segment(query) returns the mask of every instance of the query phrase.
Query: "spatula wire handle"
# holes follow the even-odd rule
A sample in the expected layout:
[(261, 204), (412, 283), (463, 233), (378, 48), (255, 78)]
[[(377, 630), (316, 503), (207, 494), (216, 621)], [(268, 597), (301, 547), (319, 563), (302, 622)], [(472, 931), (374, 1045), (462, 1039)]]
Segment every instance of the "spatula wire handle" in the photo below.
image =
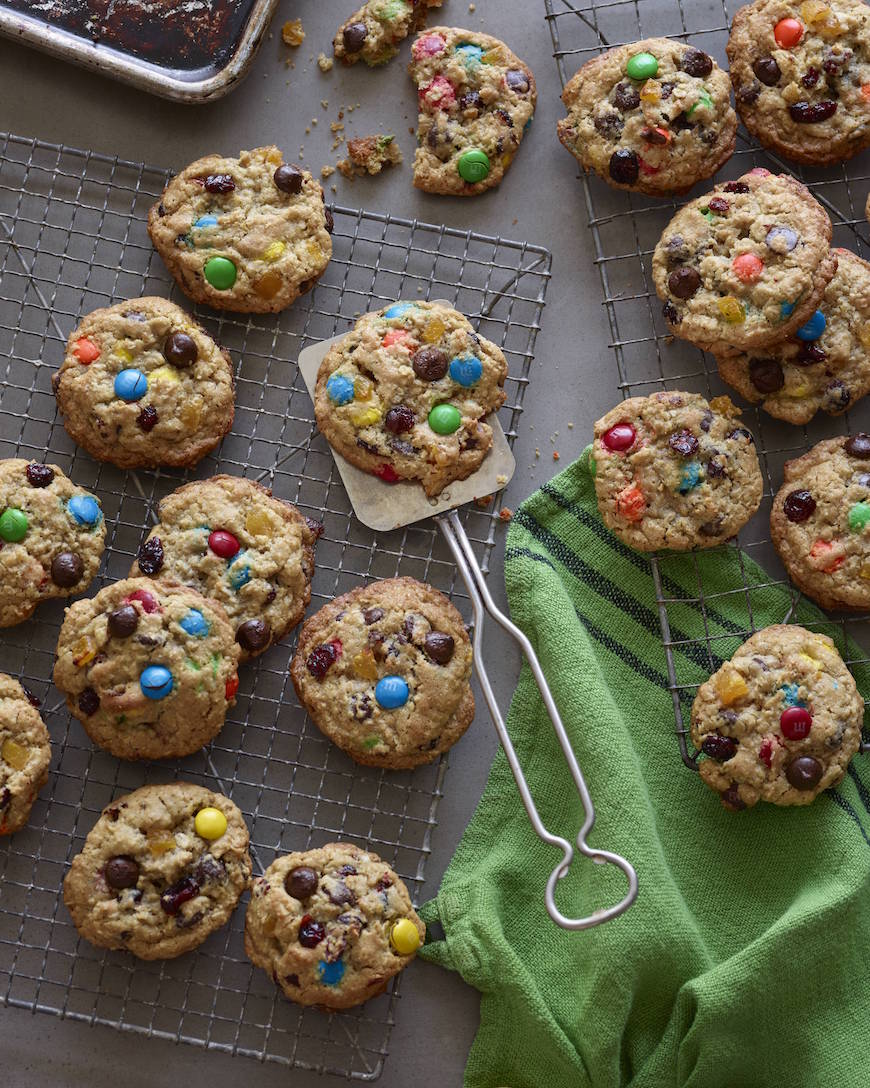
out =
[[(637, 896), (638, 882), (634, 868), (626, 859), (616, 853), (590, 847), (586, 841), (595, 821), (595, 810), (585, 782), (545, 676), (530, 641), (496, 606), (457, 513), (451, 511), (436, 517), (468, 590), (473, 609), (475, 626), (473, 644), (476, 673), (527, 813), (536, 833), (544, 841), (563, 850), (563, 858), (550, 874), (546, 887), (545, 900), (548, 914), (561, 927), (571, 930), (581, 930), (591, 928), (618, 916), (629, 908)], [(485, 667), (482, 649), (485, 613), (495, 620), (519, 645), (532, 671), (569, 768), (584, 809), (585, 818), (576, 840), (577, 848), (586, 857), (599, 864), (610, 863), (621, 869), (628, 881), (628, 891), (622, 900), (609, 908), (597, 910), (587, 917), (567, 918), (555, 904), (555, 889), (558, 882), (566, 876), (574, 856), (574, 848), (568, 840), (549, 831), (541, 820), (506, 727)]]

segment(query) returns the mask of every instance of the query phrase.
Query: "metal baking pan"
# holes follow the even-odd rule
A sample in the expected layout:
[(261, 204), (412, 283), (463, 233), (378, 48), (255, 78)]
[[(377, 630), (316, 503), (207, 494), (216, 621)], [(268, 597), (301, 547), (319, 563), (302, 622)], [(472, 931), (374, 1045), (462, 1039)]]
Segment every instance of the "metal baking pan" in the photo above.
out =
[(168, 99), (189, 103), (201, 103), (221, 97), (238, 84), (247, 72), (270, 21), (278, 0), (0, 0), (0, 33), (58, 57)]

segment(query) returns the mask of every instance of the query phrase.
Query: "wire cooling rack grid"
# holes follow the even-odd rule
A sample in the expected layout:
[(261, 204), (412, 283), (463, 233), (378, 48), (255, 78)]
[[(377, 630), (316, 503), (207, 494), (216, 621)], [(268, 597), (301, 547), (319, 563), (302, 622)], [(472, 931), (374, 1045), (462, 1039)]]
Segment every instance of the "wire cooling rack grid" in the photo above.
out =
[[(63, 606), (57, 601), (41, 606), (31, 621), (3, 631), (1, 668), (23, 680), (40, 699), (53, 742), (52, 777), (34, 807), (28, 828), (0, 844), (0, 1002), (365, 1081), (381, 1073), (395, 1011), (396, 989), (350, 1013), (331, 1016), (293, 1005), (243, 956), (243, 908), (196, 952), (165, 963), (142, 963), (125, 954), (104, 952), (79, 939), (60, 900), (61, 879), (103, 806), (118, 795), (144, 784), (181, 778), (222, 788), (246, 815), (257, 869), (282, 853), (341, 838), (372, 847), (419, 893), (447, 765), (446, 760), (412, 772), (388, 773), (356, 766), (306, 721), (287, 675), (292, 646), (279, 645), (241, 670), (238, 702), (211, 748), (177, 763), (128, 764), (95, 749), (49, 683)], [(317, 548), (311, 610), (368, 579), (406, 575), (426, 580), (452, 596), (467, 617), (470, 611), (442, 536), (427, 522), (376, 536), (354, 520), (327, 445), (312, 424), (312, 406), (294, 361), (303, 347), (349, 328), (355, 315), (400, 297), (448, 298), (506, 352), (510, 373), (501, 420), (511, 442), (515, 438), (550, 271), (550, 254), (540, 247), (344, 208), (335, 208), (334, 257), (314, 290), (279, 317), (198, 314), (238, 364), (234, 432), (196, 470), (197, 477), (225, 471), (261, 480), (325, 525)], [(169, 175), (151, 167), (10, 135), (0, 137), (0, 457), (48, 458), (100, 496), (107, 521), (107, 553), (96, 588), (126, 574), (157, 502), (190, 475), (182, 472), (124, 473), (78, 452), (57, 418), (50, 383), (69, 333), (84, 313), (110, 302), (156, 292), (185, 304), (150, 245), (144, 219)], [(497, 497), (486, 510), (471, 507), (462, 518), (485, 570), (495, 537)]]
[[(804, 428), (777, 421), (759, 409), (744, 406), (744, 419), (755, 436), (765, 481), (765, 494), (759, 513), (739, 535), (739, 546), (769, 572), (768, 580), (751, 578), (734, 544), (723, 545), (723, 569), (733, 572), (733, 582), (714, 594), (706, 592), (695, 556), (696, 597), (681, 595), (668, 575), (670, 560), (666, 553), (650, 557), (681, 753), (688, 767), (697, 769), (686, 742), (689, 711), (697, 686), (698, 665), (703, 661), (714, 672), (756, 628), (753, 605), (770, 585), (790, 585), (768, 536), (771, 500), (781, 483), (783, 464), (827, 436), (870, 428), (870, 407), (866, 399), (842, 417), (832, 418), (822, 414)], [(729, 393), (739, 403), (737, 395), (719, 379), (714, 360), (683, 340), (671, 341), (651, 279), (652, 251), (679, 204), (613, 189), (593, 174), (580, 176), (604, 297), (621, 391), (626, 398), (667, 389), (692, 390), (708, 397)], [(579, 67), (602, 50), (647, 37), (666, 36), (689, 41), (727, 67), (725, 48), (732, 16), (741, 3), (720, 0), (544, 0), (559, 74), (563, 86)], [(792, 173), (806, 183), (828, 211), (834, 224), (833, 243), (869, 258), (868, 226), (863, 213), (870, 177), (866, 152), (844, 165), (821, 169), (800, 167), (761, 150), (740, 126), (736, 153), (714, 181), (737, 177), (757, 165)], [(731, 596), (746, 599), (746, 630), (712, 635), (709, 626), (718, 603)], [(673, 613), (695, 603), (704, 617), (704, 636), (696, 639), (672, 637)], [(867, 616), (835, 616), (814, 626), (825, 633), (850, 635), (867, 644)], [(846, 664), (868, 661), (852, 653)], [(780, 620), (787, 623), (793, 608)]]

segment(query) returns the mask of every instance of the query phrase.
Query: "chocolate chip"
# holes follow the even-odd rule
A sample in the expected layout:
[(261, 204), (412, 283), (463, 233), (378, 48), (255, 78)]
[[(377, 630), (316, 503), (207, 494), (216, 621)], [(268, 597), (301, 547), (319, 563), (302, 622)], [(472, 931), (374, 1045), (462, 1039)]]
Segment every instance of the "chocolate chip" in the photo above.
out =
[(377, 622), (383, 618), (384, 614), (384, 610), (378, 607), (374, 607), (364, 610), (363, 615), (365, 624), (369, 626)]
[(416, 375), (422, 380), (432, 382), (439, 380), (447, 373), (449, 362), (447, 355), (443, 350), (433, 346), (426, 346), (416, 350), (411, 359), (411, 364)]
[(273, 178), (274, 183), (279, 190), (289, 194), (298, 194), (302, 189), (304, 177), (303, 172), (296, 166), (289, 164), (283, 164), (274, 171)]
[(185, 368), (193, 364), (199, 355), (195, 340), (186, 333), (178, 331), (170, 334), (164, 343), (163, 354), (167, 362), (178, 368)]
[(318, 883), (318, 873), (313, 869), (306, 866), (299, 866), (289, 871), (285, 879), (285, 889), (287, 894), (298, 900), (306, 900), (316, 891)]
[(777, 62), (772, 56), (764, 56), (758, 58), (753, 62), (752, 67), (753, 72), (763, 85), (769, 86), (773, 86), (777, 84), (781, 76), (781, 71)]
[(55, 474), (53, 470), (46, 465), (34, 462), (28, 465), (26, 471), (26, 476), (29, 483), (34, 487), (41, 488), (46, 486), (52, 482)]
[(699, 272), (694, 268), (687, 266), (682, 266), (671, 272), (668, 278), (668, 288), (671, 293), (682, 300), (687, 300), (695, 294), (701, 285), (701, 278)]
[(357, 875), (357, 870), (354, 866), (349, 864), (345, 864), (340, 867), (337, 871), (339, 875), (344, 876), (353, 875)]
[(138, 881), (140, 873), (139, 864), (131, 857), (127, 855), (119, 855), (111, 858), (105, 866), (104, 877), (107, 884), (111, 887), (118, 890), (134, 887)]
[(357, 900), (355, 895), (342, 880), (336, 880), (325, 886), (328, 898), (334, 905), (348, 905), (352, 906), (356, 904)]
[(772, 359), (764, 359), (752, 358), (749, 364), (749, 375), (751, 383), (759, 393), (768, 394), (778, 391), (784, 386), (785, 380), (784, 372), (780, 363)]
[(687, 428), (671, 434), (668, 439), (668, 446), (677, 454), (685, 458), (692, 456), (696, 453), (699, 447), (698, 439)]
[(786, 768), (786, 778), (793, 787), (801, 791), (811, 790), (818, 784), (822, 777), (824, 769), (821, 763), (811, 756), (798, 756), (790, 762)]
[(612, 155), (609, 162), (609, 174), (612, 180), (620, 184), (631, 185), (635, 183), (639, 175), (639, 162), (637, 154), (632, 150), (622, 148), (615, 151)]
[(672, 119), (671, 126), (675, 131), (691, 131), (695, 126), (689, 121), (685, 112), (681, 112)]
[(758, 99), (760, 95), (760, 84), (756, 82), (738, 89), (735, 96), (738, 102), (745, 106), (753, 105)]
[(710, 74), (712, 70), (713, 64), (711, 57), (702, 51), (695, 49), (691, 49), (683, 53), (681, 59), (681, 66), (683, 71), (690, 76), (699, 77), (704, 77)]
[(727, 434), (726, 438), (730, 440), (736, 440), (739, 438), (745, 438), (750, 444), (754, 444), (754, 438), (751, 433), (746, 428), (738, 427)]
[(352, 719), (358, 721), (365, 721), (369, 719), (373, 716), (373, 706), (371, 698), (367, 693), (354, 692), (351, 696), (349, 703), (349, 714)]
[(251, 619), (242, 623), (236, 631), (236, 640), (242, 649), (249, 653), (259, 653), (268, 646), (271, 636), (271, 629), (269, 624), (261, 619)]
[(193, 878), (201, 885), (210, 882), (218, 882), (223, 883), (227, 878), (227, 871), (225, 863), (207, 852), (201, 856), (193, 870)]
[(675, 325), (680, 323), (682, 319), (672, 302), (669, 300), (664, 303), (662, 310), (662, 313), (665, 319), (671, 324)]
[(720, 794), (721, 802), (726, 809), (736, 812), (744, 810), (747, 804), (740, 798), (737, 784), (733, 784)]
[(706, 474), (708, 478), (722, 478), (725, 474), (725, 470), (724, 466), (714, 459), (710, 459), (707, 463), (705, 467)]
[(84, 572), (84, 565), (80, 556), (71, 552), (61, 552), (52, 560), (51, 569), (51, 576), (54, 583), (61, 588), (70, 588), (80, 581)]
[(78, 695), (78, 707), (85, 716), (91, 716), (99, 709), (100, 703), (100, 698), (96, 691), (91, 687), (87, 687)]
[(109, 635), (118, 638), (126, 638), (133, 634), (138, 626), (139, 618), (138, 611), (130, 604), (122, 606), (108, 615), (107, 626)]
[(353, 54), (360, 52), (364, 46), (367, 35), (367, 27), (365, 22), (356, 22), (350, 24), (343, 29), (342, 36), (345, 52)]
[(652, 145), (663, 145), (667, 143), (669, 138), (667, 134), (662, 129), (648, 126), (641, 129), (641, 137), (648, 143)]
[(625, 83), (620, 83), (615, 88), (613, 94), (613, 99), (614, 105), (624, 112), (631, 111), (639, 107), (640, 101), (639, 92), (632, 86)]
[(794, 523), (801, 523), (807, 520), (814, 513), (817, 504), (809, 490), (799, 489), (787, 494), (783, 504), (783, 509), (788, 520)]
[(164, 562), (164, 551), (162, 540), (158, 537), (153, 537), (143, 542), (137, 553), (137, 564), (144, 575), (154, 576), (162, 569)]
[(699, 526), (699, 530), (702, 535), (710, 538), (717, 537), (721, 535), (724, 522), (722, 515), (718, 515), (713, 519), (704, 523)]
[(844, 446), (844, 451), (850, 456), (860, 459), (866, 459), (870, 458), (870, 434), (859, 432), (845, 440)]
[(681, 235), (673, 235), (667, 241), (665, 248), (666, 259), (669, 267), (682, 263), (688, 259), (689, 251), (684, 239)]
[(424, 650), (428, 657), (438, 664), (443, 666), (449, 663), (454, 653), (455, 646), (454, 639), (446, 633), (437, 631), (430, 631), (424, 638)]
[(617, 140), (620, 136), (624, 128), (624, 120), (615, 112), (610, 112), (597, 115), (594, 120), (594, 126), (597, 132), (606, 139)]

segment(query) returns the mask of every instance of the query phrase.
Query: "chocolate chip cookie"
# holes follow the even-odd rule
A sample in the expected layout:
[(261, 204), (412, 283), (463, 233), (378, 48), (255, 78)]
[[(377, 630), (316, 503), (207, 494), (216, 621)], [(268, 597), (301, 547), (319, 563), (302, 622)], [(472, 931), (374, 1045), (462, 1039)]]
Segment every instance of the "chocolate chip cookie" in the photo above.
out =
[(526, 129), (531, 124), (536, 103), (536, 84), (531, 70), (502, 41), (480, 32), (437, 26), (415, 38), (409, 71), (417, 87), (419, 104), (418, 145), (413, 166), (415, 187), (431, 193), (467, 196), (475, 195), (499, 185), (518, 149)]
[(314, 570), (314, 546), (322, 526), (306, 520), (293, 505), (273, 497), (270, 490), (245, 478), (222, 475), (185, 484), (160, 502), (159, 521), (139, 549), (130, 577), (143, 575), (189, 586), (222, 605), (235, 631), (243, 660), (263, 652), (298, 625), (311, 598), (310, 585)]
[(492, 444), (492, 429), (483, 419), (503, 404), (507, 363), (499, 347), (475, 333), (465, 316), (448, 307), (427, 302), (399, 302), (361, 318), (349, 334), (331, 347), (320, 366), (315, 394), (315, 413), (318, 427), (332, 447), (354, 465), (391, 483), (400, 479), (419, 480), (428, 496), (438, 495), (451, 481), (468, 478), (481, 464)]
[(752, 403), (759, 403), (772, 416), (797, 424), (807, 423), (820, 409), (831, 415), (840, 414), (870, 391), (870, 265), (846, 249), (835, 249), (839, 267), (827, 287), (819, 308), (793, 337), (752, 353), (742, 353), (716, 359), (720, 376)]
[(0, 835), (11, 834), (26, 825), (33, 804), (39, 791), (47, 781), (51, 754), (49, 734), (37, 709), (19, 682), (0, 672)]
[(740, 413), (726, 396), (708, 402), (697, 393), (661, 392), (649, 396), (627, 399), (595, 423), (592, 456), (597, 500), (604, 522), (623, 542), (640, 551), (685, 550), (715, 546), (734, 536), (758, 509), (764, 487), (752, 435), (739, 423)]
[(762, 800), (781, 805), (808, 805), (820, 792), (839, 783), (859, 745), (865, 705), (831, 638), (794, 625), (774, 625), (756, 633), (698, 691), (691, 713), (691, 741), (700, 751), (699, 773), (710, 788), (718, 792), (726, 809), (739, 811)]
[(122, 580), (101, 590), (94, 598), (77, 602), (68, 608), (59, 638), (53, 682), (66, 695), (67, 704), (95, 743), (122, 759), (176, 758), (192, 753), (210, 741), (221, 730), (228, 707), (234, 704), (238, 683), (236, 671), (240, 653), (233, 628), (220, 604), (187, 587), (138, 578)]
[(859, 433), (849, 437), (823, 440), (802, 456), (784, 464), (784, 483), (773, 501), (771, 513), (771, 536), (792, 581), (806, 594), (826, 609), (867, 610), (870, 606), (870, 435)]
[(653, 279), (670, 332), (718, 355), (759, 348), (790, 337), (813, 316), (837, 267), (837, 258), (830, 248), (832, 229), (829, 217), (807, 188), (788, 175), (774, 175), (759, 167), (737, 180), (718, 184), (712, 191), (682, 207), (672, 219), (656, 247), (653, 258)]
[(430, 586), (406, 577), (375, 582), (336, 598), (304, 623), (290, 671), (297, 695), (320, 730), (358, 763), (395, 769), (410, 768), (430, 762), (449, 749), (467, 729), (474, 715), (474, 699), (470, 685), (472, 648), (461, 616), (448, 599)]
[(245, 923), (245, 951), (251, 961), (268, 972), (287, 997), (300, 1004), (345, 1010), (382, 993), (389, 979), (409, 964), (425, 938), (425, 926), (414, 910), (405, 884), (376, 854), (345, 843), (333, 843), (320, 848), (279, 857), (253, 885)]
[(361, 59), (371, 66), (378, 66), (386, 63), (398, 53), (400, 44), (409, 34), (418, 31), (424, 26), (429, 8), (440, 7), (444, 0), (368, 0), (346, 20), (338, 30), (333, 43), (334, 56), (348, 66)]
[(149, 212), (148, 227), (152, 242), (181, 289), (193, 300), (224, 311), (264, 313), (281, 311), (312, 286), (326, 268), (332, 253), (332, 214), (325, 206), (323, 189), (307, 170), (285, 162), (279, 148), (271, 146), (241, 152), (238, 158), (210, 155), (193, 162), (168, 183), (159, 202)]
[(657, 195), (687, 192), (697, 181), (712, 176), (733, 153), (736, 139), (737, 118), (730, 104), (730, 80), (708, 54), (690, 45), (664, 38), (652, 38), (606, 51), (584, 64), (566, 85), (561, 96), (569, 115), (556, 125), (560, 141), (586, 169), (591, 169), (613, 187)]
[(63, 886), (64, 902), (79, 933), (94, 945), (127, 951), (144, 960), (171, 959), (197, 947), (213, 932), (227, 922), (250, 881), (249, 834), (238, 806), (223, 795), (190, 783), (145, 786), (119, 798), (106, 807), (88, 835), (82, 850), (73, 860)]
[(26, 620), (41, 601), (85, 591), (99, 568), (105, 541), (105, 523), (98, 499), (72, 482), (57, 466), (17, 459), (0, 460), (0, 627), (8, 627)]
[(218, 445), (231, 428), (234, 416), (234, 383), (232, 359), (199, 325), (174, 303), (159, 297), (144, 297), (94, 311), (85, 317), (68, 339), (64, 361), (52, 383), (65, 428), (72, 438), (96, 459), (124, 467), (192, 466)]
[(861, 0), (804, 0), (800, 3), (783, 0), (758, 0), (736, 11), (727, 50), (738, 111), (746, 128), (767, 148), (801, 163), (820, 165), (844, 161), (870, 145), (870, 8)]

